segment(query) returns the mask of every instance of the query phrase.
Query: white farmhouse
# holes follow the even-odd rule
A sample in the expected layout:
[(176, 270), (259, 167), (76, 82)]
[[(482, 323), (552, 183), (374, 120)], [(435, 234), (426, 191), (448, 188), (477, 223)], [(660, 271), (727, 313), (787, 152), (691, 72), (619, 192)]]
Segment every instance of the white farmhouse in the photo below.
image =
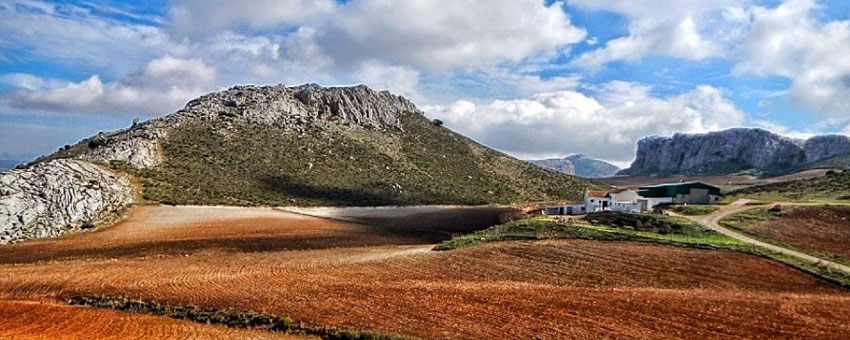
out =
[(577, 205), (559, 205), (547, 206), (544, 211), (546, 215), (577, 215), (594, 212), (605, 211), (636, 212), (644, 212), (652, 209), (662, 204), (710, 204), (718, 202), (721, 197), (719, 188), (700, 182), (682, 182), (680, 183), (671, 183), (640, 187), (638, 191), (620, 189), (607, 192), (591, 190), (587, 190), (585, 194), (583, 204)]

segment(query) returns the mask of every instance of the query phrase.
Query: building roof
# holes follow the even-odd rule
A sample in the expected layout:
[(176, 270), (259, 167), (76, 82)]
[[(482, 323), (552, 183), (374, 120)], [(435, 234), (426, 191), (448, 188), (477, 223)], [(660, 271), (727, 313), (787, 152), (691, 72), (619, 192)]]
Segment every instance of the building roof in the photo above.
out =
[(586, 194), (586, 196), (590, 197), (594, 197), (603, 198), (607, 197), (607, 193), (603, 191), (588, 190)]
[(721, 189), (718, 187), (701, 182), (691, 181), (693, 182), (687, 182), (667, 183), (645, 186), (641, 186), (638, 191), (638, 195), (645, 197), (674, 197), (678, 194), (687, 194), (691, 188), (695, 188), (708, 189), (709, 194), (720, 195)]
[(715, 188), (719, 190), (720, 188), (703, 182), (693, 181), (687, 182), (664, 183), (652, 185), (642, 186), (638, 187), (641, 189), (658, 188), (662, 187), (681, 186), (697, 186), (710, 187)]

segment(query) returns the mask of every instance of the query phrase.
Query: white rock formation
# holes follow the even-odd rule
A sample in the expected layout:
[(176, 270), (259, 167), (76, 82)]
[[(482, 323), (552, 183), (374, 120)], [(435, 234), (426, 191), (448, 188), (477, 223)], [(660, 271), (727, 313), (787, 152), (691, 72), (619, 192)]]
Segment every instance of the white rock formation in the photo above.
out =
[(85, 227), (96, 225), (114, 218), (120, 210), (133, 202), (133, 188), (128, 179), (93, 164), (77, 160), (64, 159), (38, 164), (25, 169), (10, 170), (0, 174), (0, 244), (35, 238), (55, 236), (81, 230)]

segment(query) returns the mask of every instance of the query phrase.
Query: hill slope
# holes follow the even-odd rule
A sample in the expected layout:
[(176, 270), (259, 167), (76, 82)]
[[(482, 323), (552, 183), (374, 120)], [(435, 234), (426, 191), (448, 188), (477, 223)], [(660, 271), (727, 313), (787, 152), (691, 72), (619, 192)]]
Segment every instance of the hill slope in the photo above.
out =
[(571, 176), (537, 167), (492, 150), (431, 122), (409, 101), (385, 92), (375, 92), (363, 86), (344, 88), (322, 88), (311, 84), (296, 87), (270, 86), (263, 87), (242, 86), (197, 98), (177, 113), (120, 131), (90, 138), (39, 161), (70, 157), (108, 164), (114, 169), (132, 174), (141, 184), (142, 195), (146, 200), (175, 204), (287, 205), (397, 205), (420, 204), (478, 204), (560, 199), (579, 199), (584, 189), (594, 184)]
[(542, 167), (585, 178), (604, 178), (614, 176), (620, 169), (616, 166), (607, 162), (589, 157), (582, 154), (574, 154), (561, 159), (530, 160), (529, 162)]
[(735, 190), (728, 193), (729, 196), (735, 196), (771, 200), (850, 200), (850, 171), (847, 170), (843, 171), (830, 171), (824, 176), (815, 178), (803, 179), (781, 182), (756, 185)]

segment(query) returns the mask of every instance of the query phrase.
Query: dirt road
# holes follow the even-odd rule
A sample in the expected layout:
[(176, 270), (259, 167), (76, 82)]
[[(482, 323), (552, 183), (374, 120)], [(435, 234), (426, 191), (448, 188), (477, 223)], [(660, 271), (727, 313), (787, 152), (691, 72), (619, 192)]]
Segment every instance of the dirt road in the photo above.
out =
[[(721, 208), (716, 212), (708, 215), (700, 216), (684, 216), (690, 219), (705, 226), (710, 229), (738, 240), (803, 260), (819, 264), (832, 269), (841, 271), (850, 274), (850, 267), (803, 253), (764, 242), (724, 227), (720, 225), (719, 221), (728, 216), (745, 210), (757, 208), (757, 206), (747, 205), (750, 200), (742, 199)], [(810, 203), (775, 202), (771, 204), (782, 205), (817, 205)]]

